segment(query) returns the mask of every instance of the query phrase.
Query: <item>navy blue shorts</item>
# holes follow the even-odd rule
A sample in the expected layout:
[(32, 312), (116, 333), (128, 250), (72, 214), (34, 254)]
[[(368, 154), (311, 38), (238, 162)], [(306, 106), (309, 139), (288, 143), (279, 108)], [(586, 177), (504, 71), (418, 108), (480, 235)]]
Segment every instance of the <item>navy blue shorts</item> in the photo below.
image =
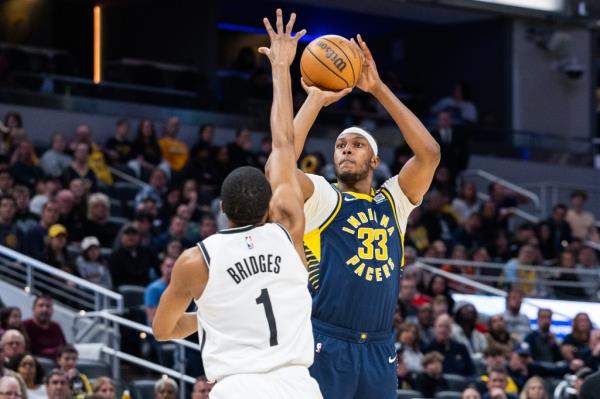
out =
[(317, 320), (313, 319), (313, 327), (315, 342), (315, 356), (313, 365), (309, 370), (312, 377), (318, 381), (324, 399), (396, 399), (397, 382), (396, 369), (397, 359), (391, 331), (377, 334), (356, 332), (327, 324)]

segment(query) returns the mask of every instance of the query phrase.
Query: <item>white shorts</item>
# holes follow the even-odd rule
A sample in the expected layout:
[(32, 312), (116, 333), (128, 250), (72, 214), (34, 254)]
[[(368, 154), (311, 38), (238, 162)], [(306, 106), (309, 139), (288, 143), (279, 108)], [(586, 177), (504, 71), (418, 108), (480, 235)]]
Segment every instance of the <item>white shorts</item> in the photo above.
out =
[(209, 394), (209, 399), (238, 399), (242, 398), (263, 399), (321, 399), (323, 398), (316, 380), (311, 377), (306, 367), (298, 366), (289, 366), (291, 367), (280, 368), (268, 373), (245, 374), (231, 375), (217, 382)]

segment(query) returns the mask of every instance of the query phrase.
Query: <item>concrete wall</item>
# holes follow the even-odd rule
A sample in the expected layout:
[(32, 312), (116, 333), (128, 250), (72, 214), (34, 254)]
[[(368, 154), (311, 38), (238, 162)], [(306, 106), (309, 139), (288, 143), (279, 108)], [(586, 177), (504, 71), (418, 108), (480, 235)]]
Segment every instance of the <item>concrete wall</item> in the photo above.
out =
[(563, 31), (571, 35), (570, 50), (564, 52), (576, 57), (585, 70), (582, 76), (579, 80), (568, 79), (564, 73), (552, 69), (552, 65), (556, 58), (529, 39), (527, 30), (532, 27), (550, 29), (550, 27), (524, 20), (517, 20), (513, 22), (512, 52), (513, 62), (512, 67), (513, 83), (512, 108), (514, 129), (548, 133), (569, 137), (590, 137), (592, 128), (591, 123), (592, 102), (591, 89), (593, 80), (591, 67), (591, 32), (581, 29), (566, 29)]

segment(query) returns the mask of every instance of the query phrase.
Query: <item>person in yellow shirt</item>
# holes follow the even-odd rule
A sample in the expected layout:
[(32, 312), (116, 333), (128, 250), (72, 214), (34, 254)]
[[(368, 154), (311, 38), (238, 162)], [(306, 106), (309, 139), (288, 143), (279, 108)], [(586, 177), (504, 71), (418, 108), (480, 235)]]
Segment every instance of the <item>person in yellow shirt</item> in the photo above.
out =
[(176, 138), (179, 131), (179, 117), (173, 116), (168, 119), (165, 125), (165, 136), (160, 139), (159, 143), (164, 160), (168, 162), (172, 171), (177, 172), (181, 171), (187, 163), (189, 156), (189, 147), (184, 143)]

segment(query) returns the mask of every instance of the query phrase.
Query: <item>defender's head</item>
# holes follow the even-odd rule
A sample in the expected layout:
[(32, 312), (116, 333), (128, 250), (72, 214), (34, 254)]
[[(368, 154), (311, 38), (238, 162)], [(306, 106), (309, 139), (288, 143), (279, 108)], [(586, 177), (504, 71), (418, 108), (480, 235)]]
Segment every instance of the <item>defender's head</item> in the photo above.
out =
[(372, 177), (373, 172), (379, 163), (378, 148), (376, 141), (368, 132), (358, 127), (350, 127), (341, 132), (338, 136), (335, 143), (334, 160), (334, 169), (338, 180), (349, 185), (353, 185), (358, 182), (367, 178)]
[(237, 226), (241, 226), (261, 223), (266, 219), (270, 200), (272, 195), (271, 188), (264, 174), (256, 168), (250, 167), (240, 167), (231, 172), (224, 180), (221, 190), (221, 203), (222, 209), (232, 223)]

